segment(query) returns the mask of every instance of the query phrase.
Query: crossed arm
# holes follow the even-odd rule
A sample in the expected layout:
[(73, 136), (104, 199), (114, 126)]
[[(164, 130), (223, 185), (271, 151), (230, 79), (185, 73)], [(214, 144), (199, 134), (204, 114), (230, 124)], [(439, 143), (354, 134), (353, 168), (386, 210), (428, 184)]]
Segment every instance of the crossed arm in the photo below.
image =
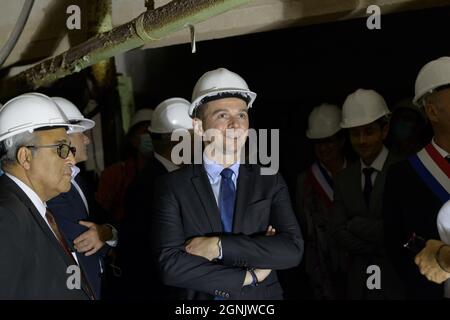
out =
[(193, 238), (186, 243), (180, 205), (169, 185), (164, 182), (158, 189), (155, 199), (156, 207), (153, 213), (154, 223), (153, 223), (157, 255), (159, 259), (163, 282), (169, 285), (201, 291), (214, 295), (215, 289), (219, 288), (230, 293), (231, 298), (239, 296), (242, 287), (251, 283), (252, 278), (246, 268), (254, 268), (258, 281), (262, 281), (269, 275), (271, 270), (288, 268), (296, 266), (300, 261), (303, 250), (303, 242), (300, 231), (290, 204), (286, 186), (280, 188), (271, 201), (271, 209), (270, 224), (277, 229), (268, 227), (266, 234), (249, 235), (237, 234), (219, 235), (222, 248), (222, 265), (214, 261), (220, 254), (218, 245), (219, 241), (219, 236), (208, 237), (203, 236)]

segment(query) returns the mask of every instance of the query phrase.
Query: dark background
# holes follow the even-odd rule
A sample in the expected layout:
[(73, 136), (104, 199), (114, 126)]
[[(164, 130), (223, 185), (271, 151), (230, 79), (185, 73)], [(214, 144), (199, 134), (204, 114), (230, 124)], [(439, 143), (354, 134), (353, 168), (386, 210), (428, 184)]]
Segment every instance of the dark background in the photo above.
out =
[(241, 75), (258, 95), (250, 116), (254, 128), (280, 128), (281, 171), (293, 193), (297, 174), (307, 167), (312, 160), (311, 147), (305, 137), (308, 115), (313, 107), (323, 102), (334, 103), (341, 106), (347, 95), (359, 88), (374, 89), (384, 96), (390, 107), (403, 99), (414, 95), (414, 82), (420, 68), (429, 61), (450, 54), (449, 32), (450, 28), (450, 7), (440, 8), (386, 15), (381, 14), (381, 30), (369, 30), (366, 26), (366, 18), (293, 28), (197, 43), (197, 53), (191, 54), (189, 44), (149, 50), (147, 77), (148, 84), (146, 92), (136, 95), (137, 107), (153, 107), (166, 98), (180, 96), (190, 100), (192, 90), (197, 80), (204, 72), (220, 67), (225, 67)]

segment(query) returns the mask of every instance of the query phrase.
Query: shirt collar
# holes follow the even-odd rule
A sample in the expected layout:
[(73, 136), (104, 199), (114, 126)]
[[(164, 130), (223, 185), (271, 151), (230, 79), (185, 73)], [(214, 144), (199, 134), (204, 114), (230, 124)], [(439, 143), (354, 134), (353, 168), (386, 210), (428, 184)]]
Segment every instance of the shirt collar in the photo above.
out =
[(73, 181), (75, 178), (80, 172), (81, 171), (80, 168), (74, 165), (74, 166), (71, 167), (71, 172), (72, 170), (71, 175)]
[(155, 152), (154, 151), (154, 156), (165, 168), (168, 172), (171, 172), (176, 170), (180, 167), (176, 165), (172, 162), (165, 158), (159, 154)]
[(28, 197), (41, 215), (43, 217), (45, 217), (46, 209), (46, 203), (42, 201), (36, 193), (28, 186), (19, 179), (16, 177), (10, 174), (5, 172), (5, 175), (15, 182), (18, 186)]
[[(203, 163), (209, 179), (213, 182), (218, 181), (216, 180), (220, 178), (220, 173), (226, 168), (221, 165), (210, 159), (204, 154), (203, 157)], [(227, 168), (232, 170), (234, 174), (234, 177), (237, 178), (239, 171), (240, 164), (241, 163), (237, 162)]]
[(381, 151), (370, 166), (366, 165), (360, 158), (361, 166), (361, 170), (365, 168), (369, 168), (369, 167), (373, 168), (379, 172), (382, 171), (384, 164), (388, 156), (389, 151), (388, 150), (383, 144), (383, 146)]
[(449, 153), (436, 144), (436, 143), (433, 138), (431, 142), (432, 144), (443, 158), (445, 158), (449, 156)]

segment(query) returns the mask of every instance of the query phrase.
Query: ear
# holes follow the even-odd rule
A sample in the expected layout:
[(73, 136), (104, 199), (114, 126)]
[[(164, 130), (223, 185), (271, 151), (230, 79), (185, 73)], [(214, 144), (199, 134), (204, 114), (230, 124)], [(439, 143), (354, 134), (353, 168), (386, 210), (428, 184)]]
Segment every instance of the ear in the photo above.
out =
[(425, 112), (430, 122), (438, 122), (438, 116), (437, 107), (435, 104), (431, 103), (427, 103), (425, 106)]
[(387, 136), (389, 131), (390, 125), (389, 123), (386, 123), (382, 129), (382, 138), (383, 140), (386, 139)]
[(198, 119), (199, 118), (194, 118), (193, 120), (193, 124), (194, 132), (195, 134), (201, 137), (204, 133), (202, 120)]
[(19, 165), (23, 167), (25, 170), (29, 170), (31, 167), (32, 153), (30, 149), (25, 147), (20, 147), (18, 151), (17, 152), (16, 158)]

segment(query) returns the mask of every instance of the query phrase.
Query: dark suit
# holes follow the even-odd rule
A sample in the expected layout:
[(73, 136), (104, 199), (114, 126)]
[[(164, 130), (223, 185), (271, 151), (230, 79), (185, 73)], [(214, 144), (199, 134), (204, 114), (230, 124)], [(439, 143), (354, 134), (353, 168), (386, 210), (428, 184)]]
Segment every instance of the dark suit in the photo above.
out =
[[(282, 299), (282, 290), (275, 271), (294, 267), (299, 264), (303, 251), (303, 241), (299, 227), (292, 209), (287, 187), (281, 175), (262, 176), (258, 165), (240, 165), (237, 185), (237, 194), (232, 234), (223, 234), (219, 210), (213, 192), (203, 165), (188, 165), (161, 178), (157, 183), (158, 187), (155, 191), (153, 222), (156, 248), (163, 282), (169, 285), (189, 289), (187, 299), (210, 299), (216, 296), (228, 299)], [(185, 253), (185, 242), (191, 237), (221, 235), (223, 258), (220, 262), (210, 262), (202, 257), (192, 255)], [(245, 270), (250, 267), (274, 270), (259, 286), (254, 287), (250, 286), (242, 287), (246, 274)], [(270, 224), (276, 229), (276, 235), (271, 237), (265, 236), (266, 229)]]
[(0, 177), (0, 299), (75, 299), (84, 300), (89, 298), (82, 289), (67, 289), (67, 281), (70, 275), (66, 273), (68, 266), (73, 265), (72, 261), (64, 251), (49, 227), (29, 198), (8, 176), (4, 175)]
[(437, 228), (436, 221), (439, 210), (443, 204), (424, 183), (409, 162), (405, 160), (391, 167), (387, 176), (383, 210), (386, 245), (389, 253), (407, 289), (407, 297), (411, 299), (439, 299), (443, 297), (443, 286), (429, 281), (419, 272), (419, 268), (414, 263), (414, 254), (403, 247), (414, 232), (425, 239), (440, 239)]
[[(85, 206), (81, 196), (72, 182), (71, 188), (68, 192), (62, 193), (58, 196), (47, 202), (48, 208), (52, 211), (59, 228), (63, 234), (69, 246), (73, 246), (73, 241), (81, 234), (88, 230), (88, 228), (79, 224), (79, 220), (90, 220)], [(100, 299), (101, 295), (101, 275), (104, 268), (103, 259), (106, 255), (110, 247), (105, 244), (102, 248), (93, 255), (87, 256), (83, 253), (76, 252), (77, 258), (80, 266), (84, 272), (89, 283), (94, 292), (96, 299)]]
[[(386, 258), (383, 248), (382, 196), (384, 189), (386, 173), (389, 167), (400, 159), (390, 152), (381, 171), (377, 173), (368, 208), (365, 202), (361, 182), (361, 162), (357, 161), (339, 173), (335, 179), (334, 202), (332, 208), (329, 212), (329, 222), (331, 235), (338, 247), (344, 251), (348, 252), (350, 260), (348, 274), (347, 298), (352, 299), (374, 299), (401, 298), (403, 294), (391, 264)], [(369, 276), (366, 269), (370, 265), (376, 265), (380, 267), (382, 275), (381, 290), (368, 290), (366, 283)]]
[[(157, 300), (174, 299), (177, 293), (163, 286), (157, 274), (156, 266), (156, 260), (153, 256), (148, 244), (151, 237), (151, 227), (152, 201), (154, 189), (154, 182), (156, 178), (168, 173), (167, 169), (156, 159), (152, 158), (148, 163), (139, 176), (128, 188), (125, 198), (125, 209), (126, 215), (120, 227), (120, 241), (118, 247), (118, 263), (123, 271), (122, 279), (123, 281), (123, 296), (120, 298), (131, 299), (148, 299)], [(147, 273), (145, 277), (141, 276), (143, 272)]]

